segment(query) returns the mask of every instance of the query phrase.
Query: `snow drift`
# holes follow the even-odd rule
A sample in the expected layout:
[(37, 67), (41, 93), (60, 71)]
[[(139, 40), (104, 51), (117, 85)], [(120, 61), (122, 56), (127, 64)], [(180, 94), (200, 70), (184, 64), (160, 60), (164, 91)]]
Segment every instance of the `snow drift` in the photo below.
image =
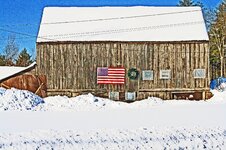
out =
[(0, 88), (0, 111), (11, 110), (35, 110), (36, 106), (37, 106), (42, 103), (44, 103), (44, 100), (38, 96), (34, 94), (31, 92), (24, 90), (19, 90), (12, 88), (7, 90), (3, 88)]
[(24, 90), (20, 90), (12, 88), (13, 89), (8, 89), (0, 88), (0, 111), (14, 110), (18, 110), (22, 111), (26, 110), (37, 111), (91, 111), (100, 110), (119, 109), (130, 108), (128, 109), (141, 108), (152, 108), (156, 106), (164, 105), (162, 106), (173, 105), (190, 105), (195, 104), (193, 105), (205, 104), (222, 103), (226, 103), (226, 91), (220, 92), (214, 90), (211, 92), (215, 95), (212, 98), (206, 101), (203, 100), (199, 101), (177, 100), (171, 100), (165, 101), (159, 98), (154, 97), (150, 97), (146, 99), (139, 101), (134, 102), (129, 104), (124, 102), (118, 102), (108, 99), (97, 97), (91, 94), (82, 95), (75, 97), (69, 98), (65, 96), (58, 96), (48, 97), (43, 99), (36, 95), (28, 91)]

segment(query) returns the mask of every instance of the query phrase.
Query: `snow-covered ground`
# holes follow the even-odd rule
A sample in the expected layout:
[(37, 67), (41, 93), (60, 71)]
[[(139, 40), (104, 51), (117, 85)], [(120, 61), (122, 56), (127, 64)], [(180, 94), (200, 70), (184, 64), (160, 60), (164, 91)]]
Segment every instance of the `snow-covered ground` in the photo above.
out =
[(0, 134), (0, 149), (32, 149), (40, 149), (44, 150), (49, 149), (69, 149), (82, 150), (80, 149), (89, 150), (104, 150), (108, 149), (113, 150), (121, 149), (126, 150), (140, 150), (145, 149), (149, 150), (152, 149), (156, 150), (167, 149), (196, 149), (200, 150), (205, 149), (209, 149), (213, 150), (222, 149), (222, 150), (226, 148), (226, 142), (225, 138), (226, 134), (226, 130), (224, 130), (217, 128), (212, 129), (194, 128), (166, 128), (162, 129), (156, 128), (141, 128), (133, 130), (123, 129), (125, 130), (120, 129), (114, 130), (110, 129), (91, 131), (86, 132), (76, 131), (57, 131), (53, 130), (45, 131), (36, 131), (23, 133), (5, 134)]
[(102, 98), (96, 97), (91, 94), (83, 95), (72, 98), (62, 96), (48, 97), (43, 99), (27, 91), (23, 91), (15, 89), (7, 90), (0, 87), (0, 149), (165, 149), (222, 149), (226, 149), (226, 121), (225, 117), (226, 111), (226, 92), (221, 92), (213, 91), (214, 95), (210, 100), (204, 101), (198, 101), (176, 100), (164, 101), (158, 98), (153, 97), (132, 103), (117, 102)]

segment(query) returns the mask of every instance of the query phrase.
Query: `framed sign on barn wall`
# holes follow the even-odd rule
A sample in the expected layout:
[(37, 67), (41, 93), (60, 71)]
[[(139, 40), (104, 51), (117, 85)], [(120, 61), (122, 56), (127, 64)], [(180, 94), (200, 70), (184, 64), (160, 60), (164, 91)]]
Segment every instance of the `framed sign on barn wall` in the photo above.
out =
[(125, 100), (132, 101), (136, 100), (136, 92), (126, 92), (125, 95)]
[(153, 70), (143, 70), (142, 73), (142, 79), (145, 80), (153, 80), (154, 79), (153, 76)]
[(193, 74), (194, 78), (205, 78), (206, 77), (205, 73), (206, 75), (205, 69), (194, 69)]
[(160, 79), (170, 79), (171, 77), (171, 70), (160, 70)]
[(119, 92), (109, 92), (109, 99), (114, 100), (119, 100)]

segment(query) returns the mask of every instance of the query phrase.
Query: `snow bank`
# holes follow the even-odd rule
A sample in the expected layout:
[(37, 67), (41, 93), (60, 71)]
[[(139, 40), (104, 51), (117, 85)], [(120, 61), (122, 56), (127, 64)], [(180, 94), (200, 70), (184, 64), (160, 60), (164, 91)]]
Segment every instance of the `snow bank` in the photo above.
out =
[(77, 96), (78, 97), (69, 98), (65, 96), (58, 96), (48, 97), (44, 99), (45, 103), (43, 105), (39, 105), (39, 106), (38, 110), (49, 111), (90, 111), (99, 110), (120, 109), (130, 109), (139, 108), (137, 109), (150, 108), (163, 106), (176, 105), (174, 106), (181, 105), (199, 105), (212, 104), (221, 102), (222, 103), (226, 103), (226, 93), (216, 92), (213, 97), (209, 100), (192, 101), (186, 100), (163, 100), (159, 98), (155, 97), (149, 97), (146, 99), (140, 101), (136, 101), (132, 103), (119, 102), (104, 98), (96, 97), (94, 95), (90, 94)]
[(77, 96), (78, 97), (69, 98), (65, 96), (58, 96), (48, 97), (44, 99), (45, 103), (45, 104), (37, 106), (40, 108), (38, 108), (39, 110), (50, 111), (81, 111), (100, 110), (119, 109), (123, 109), (128, 108), (126, 109), (143, 108), (150, 108), (154, 106), (159, 106), (163, 104), (174, 104), (172, 103), (184, 104), (189, 103), (187, 100), (181, 101), (174, 100), (170, 101), (163, 101), (162, 99), (154, 97), (150, 97), (146, 99), (140, 101), (136, 101), (132, 103), (130, 103), (115, 101), (109, 99), (97, 97), (89, 93), (90, 94)]
[(154, 97), (150, 97), (146, 99), (139, 101), (134, 102), (129, 104), (124, 102), (118, 102), (108, 99), (97, 97), (91, 94), (81, 95), (76, 97), (70, 98), (63, 96), (58, 96), (48, 97), (43, 100), (43, 99), (32, 93), (24, 90), (10, 89), (7, 90), (3, 88), (0, 88), (0, 111), (11, 110), (25, 110), (48, 111), (90, 111), (101, 110), (118, 109), (122, 109), (126, 108), (130, 109), (139, 108), (151, 108), (159, 106), (178, 105), (193, 105), (221, 103), (226, 103), (226, 91), (222, 92), (215, 90), (211, 92), (215, 95), (209, 100), (205, 101), (203, 100), (199, 101), (177, 100), (171, 100), (163, 101), (162, 99)]
[(44, 103), (43, 99), (36, 95), (28, 91), (24, 90), (19, 90), (12, 88), (7, 90), (3, 88), (0, 88), (0, 111), (11, 110), (21, 110), (19, 111), (26, 110), (35, 110), (36, 106), (42, 103)]
[(44, 99), (45, 103), (45, 104), (37, 106), (40, 107), (38, 108), (39, 110), (50, 111), (83, 111), (94, 110), (107, 109), (116, 108), (125, 107), (129, 104), (122, 102), (117, 102), (107, 99), (96, 97), (91, 94), (86, 94), (88, 95), (81, 95), (76, 97), (70, 98), (69, 98), (65, 96), (60, 96), (48, 97)]
[(208, 100), (211, 102), (214, 103), (226, 103), (226, 91), (219, 92), (218, 90), (211, 90), (211, 91), (214, 96)]
[(82, 149), (91, 150), (96, 149), (100, 150), (111, 149), (119, 149), (117, 150), (126, 149), (134, 150), (141, 149), (226, 149), (226, 130), (218, 128), (212, 129), (207, 129), (196, 127), (192, 128), (143, 128), (132, 130), (115, 130), (109, 129), (103, 130), (99, 130), (87, 132), (75, 131), (58, 131), (54, 130), (40, 131), (36, 131), (24, 133), (14, 133), (0, 134), (0, 149), (65, 149)]

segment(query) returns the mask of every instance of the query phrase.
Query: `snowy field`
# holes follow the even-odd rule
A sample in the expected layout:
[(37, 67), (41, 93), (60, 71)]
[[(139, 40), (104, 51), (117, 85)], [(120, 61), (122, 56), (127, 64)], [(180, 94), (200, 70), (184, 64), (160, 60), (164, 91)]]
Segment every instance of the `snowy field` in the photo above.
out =
[(29, 92), (15, 89), (6, 90), (0, 87), (0, 149), (87, 149), (166, 149), (226, 149), (226, 92), (221, 92), (213, 91), (214, 95), (210, 100), (204, 101), (196, 101), (176, 100), (164, 101), (158, 98), (150, 97), (147, 99), (129, 104), (121, 102), (116, 102), (106, 99), (96, 97), (91, 94), (83, 95), (73, 98), (69, 98), (62, 96), (48, 97), (43, 99)]

